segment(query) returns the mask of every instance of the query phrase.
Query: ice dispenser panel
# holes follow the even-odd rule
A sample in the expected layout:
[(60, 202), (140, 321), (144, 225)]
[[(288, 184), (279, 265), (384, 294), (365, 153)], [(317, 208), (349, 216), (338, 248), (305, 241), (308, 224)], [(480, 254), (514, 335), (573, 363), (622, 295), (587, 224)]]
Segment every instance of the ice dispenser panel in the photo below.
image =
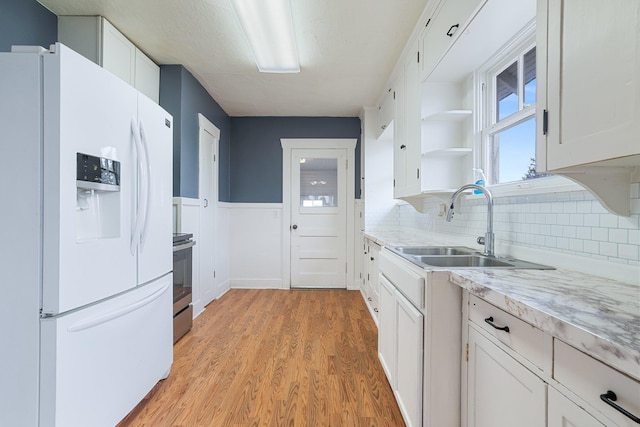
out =
[(119, 161), (108, 158), (94, 156), (82, 153), (77, 153), (76, 185), (77, 189), (76, 222), (76, 240), (80, 243), (98, 239), (120, 237), (120, 217), (121, 213), (120, 204), (120, 174), (121, 166)]
[(120, 162), (110, 159), (88, 155), (81, 153), (77, 153), (77, 187), (81, 188), (105, 191), (120, 191)]

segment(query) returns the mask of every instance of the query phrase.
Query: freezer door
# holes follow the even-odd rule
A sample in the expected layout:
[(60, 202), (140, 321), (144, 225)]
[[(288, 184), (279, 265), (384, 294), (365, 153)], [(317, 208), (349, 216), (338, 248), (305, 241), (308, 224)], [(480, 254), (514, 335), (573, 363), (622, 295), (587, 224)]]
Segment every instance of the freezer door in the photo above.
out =
[[(44, 147), (43, 178), (44, 203), (43, 246), (43, 312), (55, 314), (74, 309), (135, 287), (136, 283), (136, 255), (131, 249), (132, 219), (135, 213), (136, 163), (132, 126), (137, 114), (137, 91), (104, 69), (62, 45), (56, 44), (56, 53), (43, 55), (44, 83)], [(78, 153), (120, 161), (119, 191), (106, 191), (83, 188), (77, 184), (77, 157)]]
[(172, 274), (161, 279), (104, 302), (61, 316), (41, 320), (41, 357), (40, 426), (114, 426), (136, 406), (160, 379), (168, 375), (172, 361)]
[(158, 105), (143, 94), (138, 95), (138, 122), (140, 130), (141, 142), (144, 148), (144, 152), (148, 154), (148, 164), (149, 187), (141, 190), (142, 204), (147, 203), (144, 216), (138, 252), (138, 284), (143, 284), (171, 271), (173, 262), (172, 245), (173, 145), (173, 131), (172, 116)]

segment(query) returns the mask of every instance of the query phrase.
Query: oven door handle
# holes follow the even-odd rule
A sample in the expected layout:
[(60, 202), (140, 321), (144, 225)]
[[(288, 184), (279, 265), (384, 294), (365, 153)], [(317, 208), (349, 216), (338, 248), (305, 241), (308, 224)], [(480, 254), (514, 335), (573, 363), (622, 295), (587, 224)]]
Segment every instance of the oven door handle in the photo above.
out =
[(191, 241), (178, 245), (173, 246), (173, 252), (175, 252), (190, 248), (194, 246), (195, 246), (196, 242), (194, 241)]

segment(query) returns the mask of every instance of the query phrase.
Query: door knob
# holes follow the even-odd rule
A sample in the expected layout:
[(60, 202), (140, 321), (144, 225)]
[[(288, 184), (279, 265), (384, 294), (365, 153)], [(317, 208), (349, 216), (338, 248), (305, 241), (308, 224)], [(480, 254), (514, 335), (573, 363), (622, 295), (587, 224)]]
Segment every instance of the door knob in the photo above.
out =
[(298, 226), (294, 224), (293, 226), (292, 224), (292, 229), (295, 230), (299, 227)]

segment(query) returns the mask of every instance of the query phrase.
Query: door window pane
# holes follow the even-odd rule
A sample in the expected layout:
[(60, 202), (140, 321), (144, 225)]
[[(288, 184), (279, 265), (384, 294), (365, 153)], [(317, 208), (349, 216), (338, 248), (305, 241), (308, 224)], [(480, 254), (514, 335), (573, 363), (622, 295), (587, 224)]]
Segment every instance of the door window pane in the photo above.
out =
[(518, 61), (516, 61), (496, 76), (496, 121), (499, 121), (512, 114), (518, 111)]
[(491, 183), (493, 184), (517, 181), (544, 176), (535, 172), (535, 128), (536, 122), (534, 117), (519, 124), (502, 131), (492, 136), (491, 152), (492, 158)]
[(523, 73), (523, 88), (524, 98), (523, 102), (525, 107), (536, 103), (536, 48), (534, 47), (524, 55), (523, 64), (524, 68)]
[(300, 206), (305, 207), (336, 207), (338, 202), (337, 193), (337, 174), (338, 160), (334, 158), (300, 158)]

